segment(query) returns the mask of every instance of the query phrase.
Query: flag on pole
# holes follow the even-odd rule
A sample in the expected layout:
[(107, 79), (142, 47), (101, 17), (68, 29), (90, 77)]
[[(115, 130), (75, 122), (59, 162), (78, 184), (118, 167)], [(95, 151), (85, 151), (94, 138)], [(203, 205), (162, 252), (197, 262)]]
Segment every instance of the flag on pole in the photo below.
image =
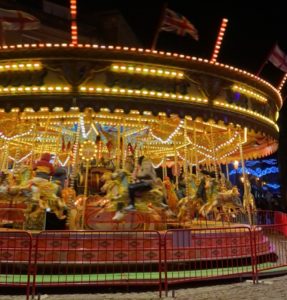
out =
[(286, 73), (287, 73), (287, 54), (282, 51), (277, 44), (276, 44), (271, 53), (268, 59), (274, 66), (278, 68), (282, 71)]
[(174, 32), (179, 35), (183, 36), (186, 34), (190, 35), (193, 39), (197, 40), (199, 39), (197, 30), (194, 26), (194, 25), (189, 22), (185, 17), (167, 8), (166, 8), (162, 24), (160, 29), (164, 31), (173, 32)]
[(39, 28), (40, 24), (39, 20), (35, 17), (25, 12), (17, 10), (8, 10), (0, 8), (0, 24), (2, 25), (2, 29), (7, 31), (24, 30), (34, 30)]

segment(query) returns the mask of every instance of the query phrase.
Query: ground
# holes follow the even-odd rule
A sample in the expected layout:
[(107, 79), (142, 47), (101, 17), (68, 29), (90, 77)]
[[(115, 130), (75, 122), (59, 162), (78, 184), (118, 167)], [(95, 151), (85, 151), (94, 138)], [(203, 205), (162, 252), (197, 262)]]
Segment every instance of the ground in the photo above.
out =
[[(287, 299), (287, 289), (286, 285), (287, 281), (287, 275), (284, 276), (261, 279), (259, 284), (254, 284), (249, 280), (245, 280), (240, 282), (190, 288), (183, 288), (175, 290), (174, 292), (170, 291), (168, 297), (163, 294), (163, 299), (166, 300), (170, 299), (191, 300), (191, 299), (198, 300), (213, 300), (211, 299), (224, 300), (283, 300)], [(37, 300), (96, 300), (148, 300), (159, 299), (158, 292), (137, 292), (100, 294), (96, 293), (90, 294), (63, 294), (59, 295), (55, 294), (42, 294), (41, 297), (36, 297)], [(24, 300), (25, 296), (0, 295), (0, 300)]]

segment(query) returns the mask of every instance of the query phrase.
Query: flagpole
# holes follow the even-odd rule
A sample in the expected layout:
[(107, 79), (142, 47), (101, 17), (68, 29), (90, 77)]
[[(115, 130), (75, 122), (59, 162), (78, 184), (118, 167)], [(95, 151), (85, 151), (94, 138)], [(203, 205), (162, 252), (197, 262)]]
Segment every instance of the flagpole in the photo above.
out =
[(218, 60), (217, 59), (221, 46), (223, 40), (224, 34), (225, 33), (228, 21), (228, 19), (224, 18), (223, 17), (221, 24), (218, 34), (214, 49), (211, 59), (211, 62), (214, 63)]
[(167, 7), (167, 3), (165, 2), (163, 5), (161, 12), (160, 18), (158, 23), (156, 29), (152, 42), (151, 46), (151, 50), (155, 50), (155, 49), (157, 42), (161, 29), (162, 24), (164, 19)]
[(268, 54), (265, 60), (264, 60), (256, 74), (256, 76), (259, 76), (265, 66), (268, 62), (268, 60), (270, 56), (274, 50), (277, 44), (277, 42), (276, 42), (271, 49)]

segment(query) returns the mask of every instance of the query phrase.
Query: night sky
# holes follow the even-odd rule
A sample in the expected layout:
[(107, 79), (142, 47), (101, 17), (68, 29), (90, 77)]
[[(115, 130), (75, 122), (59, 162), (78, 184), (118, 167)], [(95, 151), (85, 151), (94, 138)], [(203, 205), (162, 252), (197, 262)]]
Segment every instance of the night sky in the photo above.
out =
[[(180, 37), (173, 33), (161, 32), (157, 44), (157, 49), (192, 55), (204, 58), (210, 58), (221, 22), (222, 18), (227, 18), (229, 21), (219, 57), (218, 61), (248, 70), (253, 73), (256, 73), (268, 55), (273, 45), (277, 42), (282, 49), (287, 52), (287, 24), (286, 9), (283, 7), (284, 1), (273, 1), (268, 3), (261, 1), (209, 1), (171, 0), (167, 2), (169, 8), (185, 16), (197, 29), (199, 33), (199, 41), (195, 41), (189, 36)], [(113, 1), (109, 0), (101, 1), (79, 0), (79, 11), (85, 11), (109, 9), (116, 9), (120, 10), (142, 43), (144, 47), (149, 48), (160, 17), (164, 1), (160, 0), (148, 1), (136, 1), (124, 0)], [(269, 64), (267, 64), (261, 75), (276, 86), (284, 74), (279, 70), (275, 68)]]

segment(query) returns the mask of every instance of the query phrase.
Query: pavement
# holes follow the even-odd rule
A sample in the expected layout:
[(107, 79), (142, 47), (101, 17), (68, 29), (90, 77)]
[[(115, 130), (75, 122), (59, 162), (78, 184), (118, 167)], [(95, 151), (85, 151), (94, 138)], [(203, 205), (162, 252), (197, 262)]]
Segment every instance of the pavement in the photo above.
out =
[[(201, 286), (191, 287), (191, 283), (187, 287), (169, 291), (168, 298), (163, 294), (161, 299), (168, 300), (178, 299), (183, 300), (262, 300), (287, 300), (287, 275), (277, 277), (260, 279), (258, 284), (253, 284), (251, 280), (245, 280), (241, 282), (231, 282), (225, 283), (221, 281), (216, 284)], [(96, 293), (98, 292), (89, 293), (89, 287), (85, 294), (57, 294), (57, 290), (56, 287), (52, 294), (44, 293), (40, 295), (37, 295), (36, 300), (112, 300), (150, 300), (159, 299), (159, 295), (158, 291), (139, 292), (131, 291), (127, 293), (113, 291), (111, 287), (109, 289), (110, 293)], [(22, 295), (0, 295), (0, 300), (22, 300), (27, 299)]]

